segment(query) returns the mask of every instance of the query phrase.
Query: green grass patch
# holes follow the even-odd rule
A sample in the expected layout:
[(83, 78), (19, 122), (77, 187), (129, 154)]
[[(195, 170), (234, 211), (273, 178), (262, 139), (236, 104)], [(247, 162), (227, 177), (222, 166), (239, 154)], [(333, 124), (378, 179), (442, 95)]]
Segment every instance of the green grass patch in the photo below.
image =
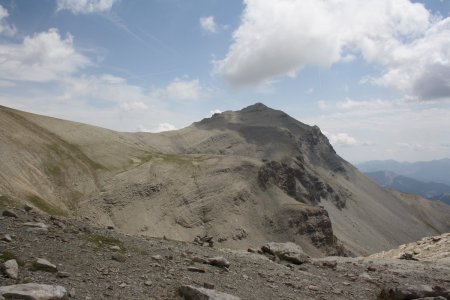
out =
[(68, 212), (58, 207), (56, 207), (48, 203), (43, 199), (35, 195), (32, 195), (27, 197), (27, 199), (32, 205), (46, 213), (50, 215), (63, 216), (68, 216)]
[(19, 266), (24, 266), (24, 261), (18, 257), (18, 256), (13, 253), (9, 251), (3, 251), (1, 252), (0, 253), (0, 262), (5, 262), (12, 259), (15, 259)]
[(13, 207), (18, 208), (19, 206), (18, 202), (17, 202), (8, 196), (4, 195), (1, 195), (0, 198), (0, 207), (4, 208), (5, 207)]
[(83, 234), (80, 238), (92, 244), (97, 248), (99, 249), (104, 248), (108, 248), (108, 249), (112, 246), (116, 246), (120, 247), (122, 253), (123, 252), (127, 251), (123, 243), (120, 239), (115, 238), (111, 236), (102, 235), (98, 234)]
[[(63, 147), (57, 144), (52, 144), (47, 147), (52, 151), (58, 156), (63, 159), (71, 156), (70, 154), (77, 156), (80, 159), (85, 162), (92, 168), (96, 170), (107, 170), (107, 168), (99, 163), (94, 161), (90, 158), (82, 151), (80, 146), (78, 145), (65, 142)], [(64, 147), (67, 148), (67, 149), (64, 149)], [(69, 151), (67, 151), (68, 148)]]

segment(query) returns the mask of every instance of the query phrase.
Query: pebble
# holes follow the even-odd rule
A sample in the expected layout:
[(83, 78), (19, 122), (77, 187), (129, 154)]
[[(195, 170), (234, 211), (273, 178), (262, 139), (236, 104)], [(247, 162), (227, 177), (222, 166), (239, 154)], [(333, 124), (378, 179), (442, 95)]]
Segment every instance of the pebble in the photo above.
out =
[(151, 283), (153, 282), (148, 280), (144, 282), (144, 285), (148, 286), (152, 286), (153, 283)]
[(38, 258), (34, 263), (34, 267), (39, 270), (50, 272), (57, 272), (57, 268), (56, 265), (53, 264), (47, 260), (42, 258)]
[(125, 262), (126, 260), (126, 256), (123, 255), (119, 253), (114, 254), (112, 256), (112, 260), (114, 260), (118, 262)]
[(205, 273), (207, 271), (203, 268), (194, 267), (190, 266), (191, 267), (187, 267), (187, 270), (193, 272), (201, 273)]
[(1, 239), (4, 241), (8, 242), (12, 242), (12, 238), (9, 234), (5, 234), (3, 238)]
[(224, 258), (225, 257), (219, 256), (217, 257), (209, 258), (207, 261), (208, 264), (218, 267), (224, 268), (228, 268), (230, 265), (229, 261)]

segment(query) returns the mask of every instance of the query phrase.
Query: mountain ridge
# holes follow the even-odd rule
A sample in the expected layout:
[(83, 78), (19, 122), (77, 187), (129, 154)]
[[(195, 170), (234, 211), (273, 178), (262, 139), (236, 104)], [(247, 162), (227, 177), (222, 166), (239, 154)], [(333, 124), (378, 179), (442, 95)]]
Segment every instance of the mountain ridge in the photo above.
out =
[[(0, 112), (2, 156), (0, 164), (5, 180), (0, 183), (0, 193), (10, 201), (19, 203), (30, 202), (31, 196), (41, 200), (34, 203), (44, 209), (62, 210), (65, 214), (89, 218), (98, 225), (113, 226), (128, 234), (145, 235), (191, 241), (197, 236), (211, 235), (221, 247), (241, 249), (262, 244), (268, 241), (293, 241), (302, 246), (310, 255), (319, 256), (326, 254), (366, 254), (390, 248), (425, 236), (450, 230), (449, 207), (418, 198), (412, 200), (380, 188), (338, 155), (317, 126), (308, 126), (282, 112), (257, 104), (235, 112), (229, 111), (206, 118), (183, 129), (156, 134), (144, 133), (122, 133), (82, 124), (27, 113), (1, 107)], [(40, 128), (40, 135), (28, 128)], [(74, 197), (70, 191), (77, 191), (79, 198)], [(86, 165), (86, 169), (76, 169), (80, 165)], [(60, 166), (57, 172), (49, 167)], [(29, 157), (26, 163), (21, 163), (24, 157)], [(18, 134), (11, 134), (11, 127)]]

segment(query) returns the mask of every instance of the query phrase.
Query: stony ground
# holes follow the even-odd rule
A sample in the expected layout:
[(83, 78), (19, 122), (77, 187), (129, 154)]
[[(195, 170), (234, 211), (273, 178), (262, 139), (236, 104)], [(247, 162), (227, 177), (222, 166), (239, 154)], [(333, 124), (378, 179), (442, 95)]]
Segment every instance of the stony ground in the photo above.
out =
[[(0, 220), (0, 263), (13, 258), (19, 262), (19, 274), (17, 280), (0, 276), (0, 287), (23, 283), (37, 283), (63, 286), (67, 290), (69, 299), (182, 299), (179, 293), (181, 285), (190, 285), (212, 289), (245, 299), (377, 299), (385, 288), (403, 290), (405, 286), (418, 287), (425, 285), (422, 289), (441, 290), (450, 289), (450, 263), (443, 261), (438, 264), (432, 261), (408, 260), (393, 258), (344, 258), (330, 257), (297, 265), (271, 260), (262, 254), (218, 249), (182, 242), (144, 237), (125, 236), (114, 229), (91, 227), (86, 220), (68, 220), (15, 209), (10, 211), (17, 216), (4, 216), (3, 210)], [(231, 264), (227, 268), (204, 263), (208, 258), (222, 256)], [(36, 263), (37, 258), (43, 258), (56, 266), (57, 270), (39, 267)], [(24, 225), (28, 222), (39, 222), (48, 226), (32, 224)]]

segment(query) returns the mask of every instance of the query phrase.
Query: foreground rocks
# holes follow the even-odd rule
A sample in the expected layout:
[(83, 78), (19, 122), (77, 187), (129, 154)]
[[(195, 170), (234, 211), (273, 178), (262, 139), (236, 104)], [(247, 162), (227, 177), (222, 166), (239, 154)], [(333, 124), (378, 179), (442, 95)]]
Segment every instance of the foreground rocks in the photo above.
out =
[[(86, 224), (86, 220), (55, 219), (32, 211), (28, 212), (14, 210), (19, 217), (0, 217), (0, 237), (9, 234), (12, 238), (12, 242), (0, 241), (0, 263), (2, 270), (0, 281), (2, 292), (14, 290), (18, 299), (59, 299), (63, 293), (67, 299), (131, 299), (135, 300), (162, 299), (247, 299), (379, 299), (410, 299), (407, 293), (411, 287), (427, 287), (414, 296), (430, 295), (421, 292), (428, 290), (448, 290), (450, 285), (450, 264), (440, 259), (438, 264), (431, 260), (401, 260), (397, 258), (356, 258), (330, 257), (319, 259), (305, 257), (301, 247), (292, 243), (269, 243), (260, 249), (252, 248), (250, 252), (227, 250), (162, 239), (125, 236), (112, 229), (94, 227)], [(43, 225), (23, 225), (26, 223), (46, 225), (47, 233), (30, 232), (28, 228), (38, 228)], [(16, 267), (10, 260), (17, 261), (17, 279), (3, 266)], [(56, 298), (37, 298), (38, 293), (54, 293)], [(35, 269), (38, 262), (44, 269)], [(435, 238), (436, 244), (441, 241)]]
[(179, 292), (182, 297), (187, 300), (240, 300), (240, 298), (232, 295), (220, 292), (210, 289), (203, 288), (190, 285), (185, 285), (179, 288)]
[(16, 285), (4, 286), (0, 287), (0, 295), (7, 299), (14, 299), (37, 300), (54, 300), (63, 299), (66, 297), (67, 293), (66, 289), (61, 286), (55, 286), (43, 284), (27, 283), (29, 284), (20, 284)]
[(300, 246), (292, 242), (280, 243), (271, 242), (264, 245), (261, 249), (263, 253), (267, 253), (275, 256), (280, 260), (284, 260), (299, 265), (310, 261), (309, 256), (305, 254)]

